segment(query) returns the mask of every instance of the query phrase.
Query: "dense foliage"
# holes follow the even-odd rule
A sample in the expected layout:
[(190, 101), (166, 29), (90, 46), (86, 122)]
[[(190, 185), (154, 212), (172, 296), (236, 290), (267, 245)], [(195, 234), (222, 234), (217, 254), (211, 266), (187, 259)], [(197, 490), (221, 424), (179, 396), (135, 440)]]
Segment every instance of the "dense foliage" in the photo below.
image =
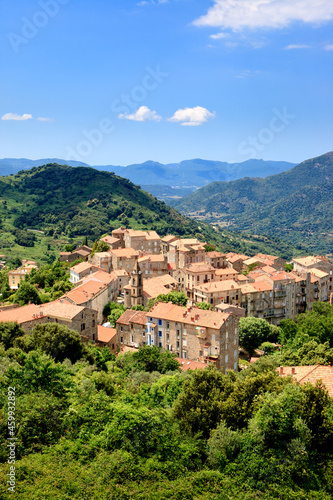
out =
[(187, 214), (199, 214), (204, 220), (215, 223), (220, 222), (237, 231), (247, 231), (257, 234), (266, 234), (273, 237), (277, 232), (281, 238), (296, 246), (301, 245), (309, 252), (328, 253), (332, 252), (333, 212), (332, 202), (333, 192), (332, 170), (333, 166), (333, 152), (305, 161), (288, 171), (264, 178), (251, 178), (247, 177), (233, 182), (214, 182), (173, 204), (178, 209)]
[[(239, 373), (229, 372), (226, 376), (211, 367), (201, 370), (182, 372), (172, 354), (150, 346), (115, 357), (108, 350), (90, 346), (81, 346), (82, 357), (71, 361), (52, 348), (52, 339), (36, 330), (29, 340), (29, 348), (10, 324), (7, 329), (2, 326), (4, 344), (0, 348), (0, 450), (0, 496), (5, 500), (13, 495), (7, 491), (8, 453), (6, 448), (7, 428), (7, 391), (9, 386), (16, 387), (16, 496), (24, 500), (32, 498), (122, 500), (132, 498), (152, 500), (174, 499), (203, 500), (265, 499), (329, 500), (333, 493), (333, 405), (321, 384), (297, 386), (288, 378), (279, 377), (271, 358), (267, 356), (254, 365)], [(66, 347), (73, 337), (71, 332), (62, 331), (62, 342)]]

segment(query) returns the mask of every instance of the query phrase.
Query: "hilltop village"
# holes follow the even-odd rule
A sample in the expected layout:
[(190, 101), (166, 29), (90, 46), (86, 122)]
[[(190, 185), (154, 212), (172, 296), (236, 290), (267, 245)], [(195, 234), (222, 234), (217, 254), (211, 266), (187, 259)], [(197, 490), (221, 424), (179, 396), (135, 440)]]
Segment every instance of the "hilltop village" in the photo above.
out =
[[(112, 352), (134, 350), (144, 345), (153, 345), (175, 353), (181, 362), (195, 368), (212, 363), (224, 372), (238, 369), (239, 343), (239, 318), (252, 316), (267, 320), (270, 324), (278, 326), (283, 319), (293, 318), (311, 308), (316, 301), (333, 303), (333, 266), (325, 256), (310, 256), (294, 259), (288, 264), (277, 256), (260, 254), (251, 257), (230, 252), (226, 254), (219, 252), (206, 242), (169, 235), (162, 238), (154, 231), (141, 231), (120, 227), (99, 241), (97, 247), (102, 247), (103, 251), (95, 251), (87, 245), (80, 246), (71, 252), (60, 252), (59, 261), (71, 264), (69, 282), (74, 287), (55, 300), (37, 305), (32, 303), (21, 307), (14, 305), (3, 305), (0, 309), (0, 322), (15, 321), (29, 334), (38, 323), (56, 322), (78, 331), (85, 342), (90, 341), (100, 346), (108, 346)], [(38, 267), (35, 262), (25, 260), (19, 268), (8, 273), (9, 286), (12, 291), (18, 290), (21, 281)], [(113, 329), (105, 316), (105, 307), (111, 303), (124, 304), (124, 310)], [(165, 296), (171, 292), (182, 292), (187, 299), (186, 306), (177, 303), (154, 300), (159, 296)]]

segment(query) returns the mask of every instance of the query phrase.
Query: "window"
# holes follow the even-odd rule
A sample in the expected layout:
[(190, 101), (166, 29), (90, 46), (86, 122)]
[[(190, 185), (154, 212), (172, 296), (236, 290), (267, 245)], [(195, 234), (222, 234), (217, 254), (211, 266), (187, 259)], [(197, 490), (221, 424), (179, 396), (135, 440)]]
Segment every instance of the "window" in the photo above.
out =
[(95, 341), (95, 334), (92, 334), (92, 340)]
[(161, 326), (162, 325), (162, 321), (160, 318), (158, 321), (158, 325)]
[(123, 327), (121, 325), (120, 330), (122, 333), (123, 331)]
[(159, 331), (159, 337), (162, 337), (162, 331)]
[(123, 337), (120, 337), (120, 342), (123, 343)]
[(203, 350), (199, 351), (199, 356), (203, 356), (203, 351), (201, 351)]
[(163, 343), (159, 342), (159, 348), (162, 348), (162, 344)]
[(133, 324), (130, 325), (131, 330), (133, 330)]
[(166, 329), (169, 330), (169, 322), (167, 322), (166, 325)]
[(186, 359), (187, 359), (187, 352), (185, 351), (183, 351), (183, 358)]
[(131, 335), (131, 340), (132, 344), (134, 341), (134, 337), (135, 336)]
[(215, 342), (215, 335), (212, 335), (212, 342)]
[(180, 344), (178, 340), (176, 343), (177, 350), (178, 349)]
[(225, 358), (225, 363), (228, 363), (228, 355), (226, 355)]
[(93, 318), (92, 323), (92, 327), (95, 327), (95, 321)]
[(81, 326), (81, 331), (85, 330), (85, 323), (82, 323)]
[(183, 346), (186, 347), (187, 345), (187, 340), (183, 340)]

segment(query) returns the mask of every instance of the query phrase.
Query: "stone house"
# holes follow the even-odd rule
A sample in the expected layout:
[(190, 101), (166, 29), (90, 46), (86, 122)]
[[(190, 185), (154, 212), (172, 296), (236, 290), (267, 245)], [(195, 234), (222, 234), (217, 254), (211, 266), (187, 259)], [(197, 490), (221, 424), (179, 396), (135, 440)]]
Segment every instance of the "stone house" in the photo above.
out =
[(27, 334), (31, 333), (34, 327), (38, 324), (50, 323), (51, 322), (66, 326), (71, 329), (76, 330), (81, 336), (83, 341), (95, 341), (97, 338), (97, 311), (81, 306), (71, 304), (61, 299), (42, 305), (38, 305), (32, 304), (6, 311), (0, 311), (0, 322), (11, 321), (17, 322)]
[(215, 363), (217, 367), (225, 372), (229, 369), (238, 370), (238, 318), (232, 315), (218, 312), (206, 311), (193, 307), (186, 308), (170, 303), (158, 302), (147, 314), (146, 344), (154, 345), (176, 353), (177, 356), (185, 359)]
[(241, 304), (241, 286), (236, 282), (232, 280), (227, 280), (223, 281), (215, 281), (194, 287), (193, 291), (194, 295), (194, 302), (205, 302), (211, 305), (215, 306), (222, 302), (228, 304), (240, 306)]
[(202, 284), (211, 282), (215, 280), (215, 275), (216, 271), (214, 267), (209, 264), (205, 262), (200, 262), (191, 264), (173, 273), (174, 278), (177, 279), (179, 291), (183, 291), (189, 299), (194, 300), (194, 288)]

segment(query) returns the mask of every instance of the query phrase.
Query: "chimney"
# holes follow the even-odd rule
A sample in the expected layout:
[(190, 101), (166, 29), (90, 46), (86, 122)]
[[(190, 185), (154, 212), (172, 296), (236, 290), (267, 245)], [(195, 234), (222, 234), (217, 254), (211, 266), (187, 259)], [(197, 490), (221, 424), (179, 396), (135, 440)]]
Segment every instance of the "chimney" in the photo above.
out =
[(283, 367), (281, 366), (279, 370), (279, 374), (282, 375), (283, 375)]

